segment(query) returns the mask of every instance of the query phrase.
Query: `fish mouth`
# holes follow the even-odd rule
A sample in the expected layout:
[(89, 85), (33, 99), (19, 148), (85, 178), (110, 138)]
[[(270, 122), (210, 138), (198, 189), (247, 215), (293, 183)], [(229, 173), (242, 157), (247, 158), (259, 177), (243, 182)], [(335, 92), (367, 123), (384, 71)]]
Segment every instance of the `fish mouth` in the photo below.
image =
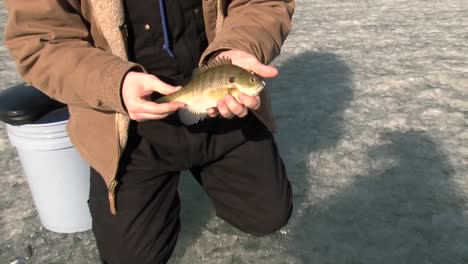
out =
[(259, 95), (261, 91), (265, 88), (265, 85), (262, 84), (258, 84), (258, 85), (251, 87), (250, 87), (246, 89), (239, 89), (239, 90), (247, 95), (251, 96), (252, 97)]
[(265, 88), (265, 83), (266, 82), (262, 81), (262, 84), (257, 86), (254, 88), (255, 92), (253, 95), (254, 96), (255, 96), (259, 95), (261, 91)]

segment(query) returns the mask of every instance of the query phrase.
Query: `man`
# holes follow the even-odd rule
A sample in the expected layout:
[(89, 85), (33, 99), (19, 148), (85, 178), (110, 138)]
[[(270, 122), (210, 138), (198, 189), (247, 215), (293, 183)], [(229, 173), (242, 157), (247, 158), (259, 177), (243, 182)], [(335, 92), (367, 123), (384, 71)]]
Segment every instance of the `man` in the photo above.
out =
[(91, 186), (89, 202), (98, 249), (103, 263), (165, 263), (173, 251), (180, 228), (179, 217), (180, 207), (177, 186), (180, 170), (189, 169), (212, 199), (217, 215), (241, 230), (258, 236), (272, 233), (287, 223), (291, 210), (291, 189), (273, 138), (274, 124), (267, 95), (264, 91), (259, 97), (239, 96), (239, 101), (229, 95), (218, 102), (217, 108), (209, 109), (210, 118), (191, 126), (182, 125), (175, 112), (185, 105), (179, 102), (156, 104), (153, 99), (163, 95), (173, 93), (189, 80), (192, 71), (196, 66), (221, 57), (228, 57), (236, 64), (266, 78), (278, 75), (277, 69), (266, 65), (278, 55), (289, 30), (294, 4), (291, 0), (172, 0), (165, 1), (129, 0), (58, 0), (13, 0), (6, 1), (9, 17), (5, 33), (5, 43), (25, 80), (57, 100), (67, 104), (70, 112), (68, 127), (69, 135), (79, 153), (92, 167)]

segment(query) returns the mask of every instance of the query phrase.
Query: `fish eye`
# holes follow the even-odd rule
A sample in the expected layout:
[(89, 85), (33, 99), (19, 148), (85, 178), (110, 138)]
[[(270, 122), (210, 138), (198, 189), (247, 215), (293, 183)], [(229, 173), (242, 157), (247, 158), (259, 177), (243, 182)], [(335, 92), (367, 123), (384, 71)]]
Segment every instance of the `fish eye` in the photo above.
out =
[(232, 83), (234, 83), (236, 81), (236, 77), (232, 76), (229, 78), (229, 82)]
[(256, 78), (255, 77), (251, 77), (250, 80), (250, 82), (255, 82), (256, 80)]

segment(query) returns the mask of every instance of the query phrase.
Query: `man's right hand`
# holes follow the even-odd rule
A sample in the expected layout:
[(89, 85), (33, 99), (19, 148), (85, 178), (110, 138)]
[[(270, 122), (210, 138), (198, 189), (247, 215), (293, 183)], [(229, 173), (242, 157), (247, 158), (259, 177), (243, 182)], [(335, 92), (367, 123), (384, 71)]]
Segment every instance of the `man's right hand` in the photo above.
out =
[(155, 92), (165, 95), (175, 92), (181, 88), (180, 86), (176, 87), (167, 84), (161, 81), (160, 79), (153, 75), (139, 72), (134, 72), (130, 71), (125, 77), (122, 89), (122, 98), (129, 116), (131, 120), (141, 121), (164, 118), (176, 111), (180, 108), (184, 107), (184, 103), (176, 102), (158, 104), (149, 100), (150, 95)]

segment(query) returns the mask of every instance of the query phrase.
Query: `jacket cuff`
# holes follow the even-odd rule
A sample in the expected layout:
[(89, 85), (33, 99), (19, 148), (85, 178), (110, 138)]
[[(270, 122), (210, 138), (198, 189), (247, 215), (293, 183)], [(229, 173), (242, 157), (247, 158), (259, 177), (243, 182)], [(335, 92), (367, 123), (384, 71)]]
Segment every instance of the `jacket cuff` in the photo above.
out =
[(202, 55), (200, 61), (200, 65), (208, 61), (219, 53), (216, 52), (220, 51), (221, 52), (227, 50), (239, 50), (253, 55), (261, 62), (265, 64), (269, 64), (275, 57), (268, 57), (264, 54), (276, 54), (276, 52), (263, 52), (253, 45), (242, 41), (229, 39), (215, 39), (208, 47)]
[[(135, 71), (146, 72), (144, 68), (140, 65), (132, 62), (124, 62), (108, 70), (108, 74), (109, 78), (106, 81), (104, 87), (107, 87), (105, 94), (104, 93), (105, 100), (111, 109), (123, 114), (128, 114), (122, 97), (122, 89), (123, 83), (128, 72)], [(120, 76), (117, 78), (112, 78), (109, 76)]]
[(216, 50), (212, 52), (207, 53), (204, 57), (203, 55), (199, 63), (200, 66), (205, 64), (209, 62), (209, 61), (213, 59), (221, 53), (225, 51), (231, 50), (233, 49), (223, 48)]

